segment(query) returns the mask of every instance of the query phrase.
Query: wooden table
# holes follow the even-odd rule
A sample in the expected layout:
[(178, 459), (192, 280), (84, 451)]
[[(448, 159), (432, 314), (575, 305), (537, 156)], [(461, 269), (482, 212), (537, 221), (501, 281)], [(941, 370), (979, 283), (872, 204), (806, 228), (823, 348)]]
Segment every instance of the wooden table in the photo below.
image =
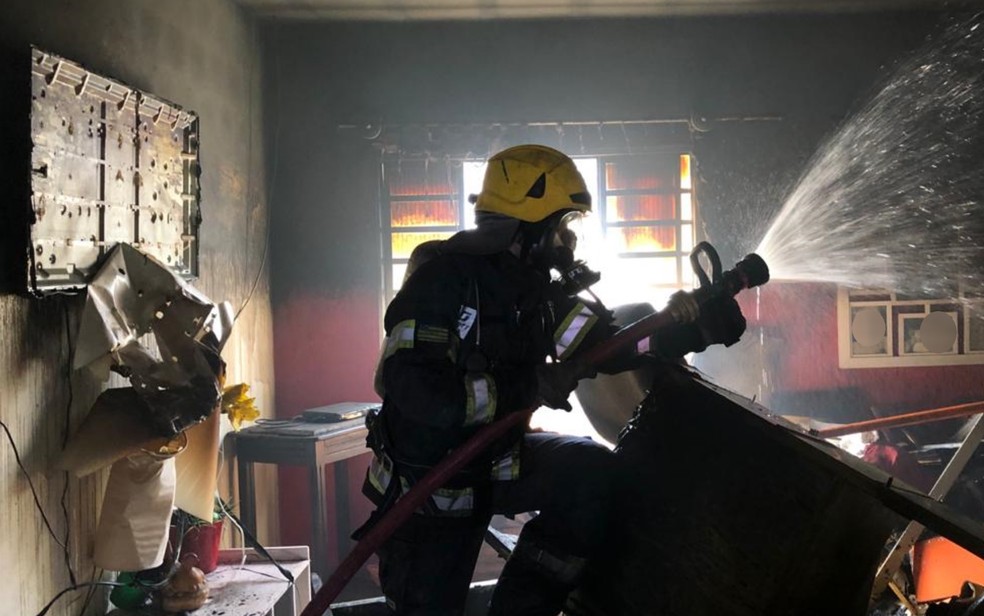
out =
[[(261, 463), (308, 467), (311, 496), (311, 515), (313, 531), (313, 569), (325, 580), (329, 572), (327, 553), (327, 534), (325, 484), (325, 466), (368, 452), (365, 442), (367, 431), (362, 418), (325, 425), (329, 430), (315, 436), (287, 436), (275, 433), (275, 428), (256, 426), (242, 430), (235, 435), (239, 481), (240, 506), (242, 522), (256, 535), (255, 491), (253, 463)], [(335, 464), (334, 469), (338, 548), (340, 553), (349, 543), (348, 481), (346, 464)]]

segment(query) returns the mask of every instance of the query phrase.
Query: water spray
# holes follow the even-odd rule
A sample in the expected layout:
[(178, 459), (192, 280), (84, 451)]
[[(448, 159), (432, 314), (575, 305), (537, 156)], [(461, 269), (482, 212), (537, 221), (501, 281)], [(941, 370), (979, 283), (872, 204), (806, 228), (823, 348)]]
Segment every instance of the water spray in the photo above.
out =
[(903, 60), (870, 99), (820, 147), (755, 251), (769, 261), (774, 278), (836, 283), (847, 287), (885, 289), (904, 293), (952, 297), (956, 287), (977, 295), (984, 291), (984, 170), (980, 163), (984, 147), (984, 14), (969, 18), (951, 17), (920, 51)]

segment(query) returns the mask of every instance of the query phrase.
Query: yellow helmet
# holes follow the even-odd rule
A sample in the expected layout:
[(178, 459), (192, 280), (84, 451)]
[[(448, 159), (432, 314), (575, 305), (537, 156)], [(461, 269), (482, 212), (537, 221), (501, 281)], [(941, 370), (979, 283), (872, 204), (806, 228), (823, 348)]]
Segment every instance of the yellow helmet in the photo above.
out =
[(588, 212), (591, 208), (591, 198), (584, 181), (571, 158), (554, 149), (539, 145), (521, 145), (504, 150), (489, 159), (484, 178), (482, 190), (475, 200), (477, 212), (487, 212), (496, 213), (527, 222), (538, 222), (560, 211)]

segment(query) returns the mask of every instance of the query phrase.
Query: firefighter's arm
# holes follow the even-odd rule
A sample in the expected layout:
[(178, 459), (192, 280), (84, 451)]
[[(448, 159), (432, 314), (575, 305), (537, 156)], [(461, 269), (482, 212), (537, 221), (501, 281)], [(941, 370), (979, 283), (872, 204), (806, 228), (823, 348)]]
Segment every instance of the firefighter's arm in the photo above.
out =
[(615, 334), (620, 328), (614, 324), (614, 314), (598, 301), (578, 296), (571, 297), (566, 295), (553, 297), (556, 316), (556, 326), (554, 334), (555, 352), (558, 359), (569, 364), (569, 372), (575, 374), (580, 374), (579, 378), (592, 378), (597, 372), (613, 374), (638, 367), (639, 354), (635, 349), (629, 348), (617, 356), (599, 364), (590, 366), (581, 361), (578, 369), (570, 365), (574, 361), (580, 362), (580, 355)]
[(536, 371), (537, 381), (537, 396), (542, 404), (552, 408), (570, 411), (569, 396), (580, 379), (594, 377), (598, 368), (583, 361), (579, 357), (582, 351), (609, 336), (614, 330), (612, 315), (604, 306), (586, 299), (555, 292), (550, 299), (554, 317), (555, 327), (553, 332), (555, 361), (539, 366)]
[(736, 300), (732, 297), (719, 296), (712, 298), (699, 307), (699, 314), (689, 322), (679, 322), (661, 329), (652, 335), (649, 342), (651, 352), (666, 359), (676, 359), (692, 352), (703, 352), (709, 345), (720, 344), (729, 347), (737, 342), (746, 329), (746, 321)]

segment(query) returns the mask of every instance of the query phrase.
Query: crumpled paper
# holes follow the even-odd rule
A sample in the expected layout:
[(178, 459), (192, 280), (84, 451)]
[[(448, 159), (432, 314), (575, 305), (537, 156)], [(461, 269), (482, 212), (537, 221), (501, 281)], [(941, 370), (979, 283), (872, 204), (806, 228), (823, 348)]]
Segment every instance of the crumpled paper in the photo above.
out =
[[(226, 302), (217, 305), (156, 259), (127, 244), (118, 244), (90, 283), (79, 332), (75, 361), (75, 368), (88, 367), (105, 380), (111, 368), (125, 376), (153, 410), (151, 419), (162, 436), (179, 432), (204, 419), (211, 413), (220, 394), (218, 376), (223, 368), (220, 352), (228, 338), (234, 320), (231, 306)], [(154, 348), (144, 336), (153, 333)]]
[(143, 451), (116, 462), (111, 469), (95, 538), (94, 564), (105, 569), (115, 571), (138, 571), (159, 566), (164, 558), (175, 488), (175, 463), (173, 458), (164, 459)]
[[(96, 562), (106, 569), (132, 571), (159, 565), (167, 542), (168, 523), (174, 504), (202, 519), (211, 520), (219, 443), (218, 412), (224, 363), (219, 355), (230, 334), (234, 318), (229, 303), (216, 304), (158, 260), (125, 243), (116, 246), (91, 281), (79, 331), (74, 363), (76, 368), (88, 368), (106, 380), (111, 370), (129, 379), (132, 387), (103, 392), (61, 456), (60, 466), (81, 476), (112, 464), (96, 538)], [(157, 452), (157, 445), (180, 434), (188, 443), (177, 460), (160, 461), (143, 451)]]

